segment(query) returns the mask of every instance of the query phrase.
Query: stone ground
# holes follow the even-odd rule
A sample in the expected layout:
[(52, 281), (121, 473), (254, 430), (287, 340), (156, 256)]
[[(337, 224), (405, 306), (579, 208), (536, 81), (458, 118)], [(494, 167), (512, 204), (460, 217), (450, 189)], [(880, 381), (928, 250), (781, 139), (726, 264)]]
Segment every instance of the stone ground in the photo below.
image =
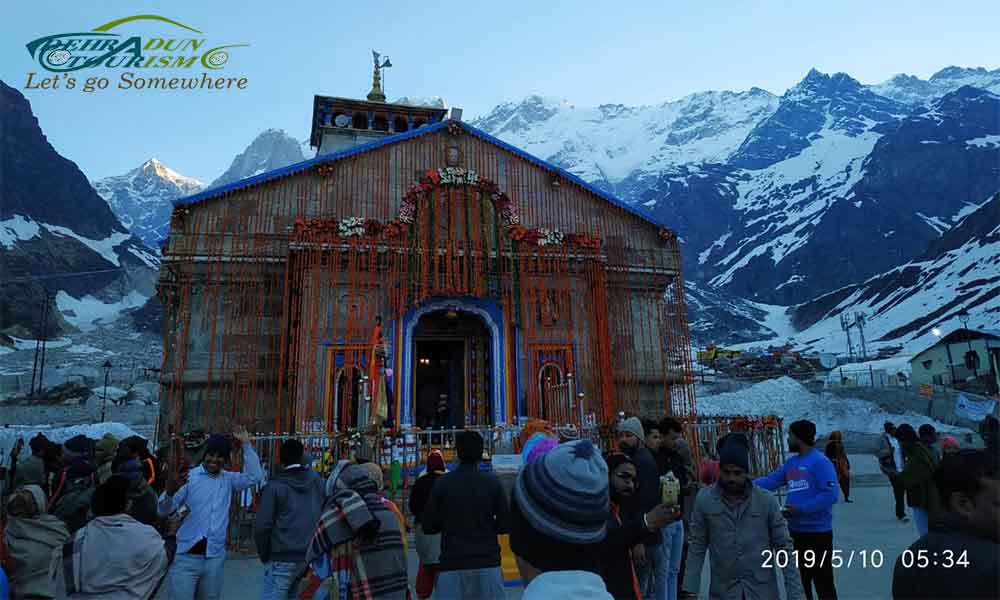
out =
[[(835, 572), (838, 595), (843, 600), (882, 600), (891, 597), (892, 570), (896, 559), (918, 536), (913, 522), (901, 523), (895, 519), (891, 489), (879, 472), (874, 457), (867, 455), (851, 455), (854, 485), (852, 492), (854, 503), (838, 503), (834, 510), (834, 532), (835, 548), (843, 551), (845, 565)], [(257, 558), (232, 557), (227, 561), (224, 598), (256, 598), (258, 593), (258, 579), (263, 569)], [(884, 560), (881, 566), (862, 566), (860, 554), (864, 550), (870, 556), (880, 553)], [(411, 551), (409, 556), (411, 580), (415, 577), (417, 562), (415, 552)], [(520, 599), (522, 588), (512, 588), (507, 591), (509, 600)], [(707, 598), (708, 566), (706, 560), (706, 573), (701, 598)], [(849, 568), (845, 563), (853, 551), (854, 555), (853, 563)]]

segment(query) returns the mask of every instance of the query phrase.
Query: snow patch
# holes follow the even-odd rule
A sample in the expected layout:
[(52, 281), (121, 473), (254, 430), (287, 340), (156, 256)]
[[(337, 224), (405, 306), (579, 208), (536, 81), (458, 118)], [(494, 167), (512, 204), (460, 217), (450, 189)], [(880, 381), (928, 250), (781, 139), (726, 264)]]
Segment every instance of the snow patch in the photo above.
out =
[(120, 440), (138, 434), (128, 426), (118, 422), (107, 422), (96, 424), (77, 425), (66, 427), (54, 427), (46, 425), (20, 426), (11, 426), (0, 429), (0, 450), (5, 458), (18, 439), (23, 439), (26, 445), (35, 436), (40, 432), (51, 441), (61, 443), (78, 435), (84, 435), (91, 439), (98, 440), (106, 433), (110, 433)]
[(1000, 146), (1000, 135), (994, 134), (966, 140), (966, 146), (977, 147), (987, 147)]
[[(887, 421), (900, 421), (901, 415), (888, 413), (873, 403), (859, 399), (834, 397), (814, 394), (792, 378), (784, 377), (777, 379), (767, 380), (740, 391), (698, 397), (698, 412), (703, 415), (744, 415), (759, 416), (776, 415), (783, 418), (786, 424), (801, 419), (809, 419), (815, 423), (818, 435), (826, 435), (833, 431), (868, 433), (881, 433), (883, 423)], [(926, 423), (932, 425), (939, 431), (966, 431), (965, 429), (943, 424), (922, 415), (908, 413), (901, 418), (915, 428)]]
[(60, 289), (56, 297), (56, 303), (59, 310), (67, 321), (83, 331), (91, 331), (100, 325), (109, 323), (117, 319), (124, 310), (141, 307), (149, 298), (134, 290), (117, 302), (111, 303), (105, 303), (91, 295), (87, 295), (79, 299), (73, 297)]
[(0, 222), (0, 245), (9, 250), (13, 248), (18, 241), (26, 241), (38, 236), (40, 229), (37, 223), (32, 220), (20, 215), (15, 215), (11, 218)]

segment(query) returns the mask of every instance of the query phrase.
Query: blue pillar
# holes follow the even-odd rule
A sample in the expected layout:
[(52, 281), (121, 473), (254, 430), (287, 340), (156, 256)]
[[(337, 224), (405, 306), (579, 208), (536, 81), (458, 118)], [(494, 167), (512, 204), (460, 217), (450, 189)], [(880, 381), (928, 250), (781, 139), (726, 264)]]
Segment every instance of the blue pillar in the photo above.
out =
[(374, 116), (373, 112), (369, 111), (367, 112), (368, 124), (368, 129), (370, 130), (374, 129)]
[(390, 111), (388, 114), (387, 112), (387, 122), (388, 132), (392, 133), (396, 130), (394, 130), (394, 124), (393, 115)]

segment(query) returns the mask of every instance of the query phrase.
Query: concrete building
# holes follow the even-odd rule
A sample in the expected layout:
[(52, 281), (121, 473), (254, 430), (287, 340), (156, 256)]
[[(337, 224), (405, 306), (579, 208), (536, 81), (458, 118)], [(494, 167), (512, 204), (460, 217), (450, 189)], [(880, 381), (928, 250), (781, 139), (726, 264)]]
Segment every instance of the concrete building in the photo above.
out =
[(912, 382), (916, 385), (928, 384), (951, 385), (964, 382), (970, 379), (988, 375), (995, 391), (1000, 375), (1000, 331), (982, 330), (975, 330), (959, 328), (941, 338), (938, 342), (911, 358)]

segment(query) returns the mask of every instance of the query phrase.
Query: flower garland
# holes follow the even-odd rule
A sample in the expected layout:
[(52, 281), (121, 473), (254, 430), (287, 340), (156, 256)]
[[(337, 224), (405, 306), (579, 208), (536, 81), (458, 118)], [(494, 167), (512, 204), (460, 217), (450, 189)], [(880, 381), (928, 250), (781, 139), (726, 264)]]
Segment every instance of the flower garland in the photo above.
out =
[(363, 237), (366, 233), (365, 223), (364, 220), (358, 217), (347, 217), (339, 221), (338, 226), (338, 235), (341, 237)]
[(412, 223), (416, 214), (417, 202), (437, 186), (459, 186), (466, 185), (474, 187), (483, 194), (489, 196), (501, 218), (506, 230), (520, 222), (515, 205), (506, 194), (501, 191), (495, 182), (484, 177), (480, 177), (476, 171), (459, 167), (447, 167), (428, 170), (423, 178), (418, 182), (412, 185), (403, 197), (398, 219), (402, 223)]

